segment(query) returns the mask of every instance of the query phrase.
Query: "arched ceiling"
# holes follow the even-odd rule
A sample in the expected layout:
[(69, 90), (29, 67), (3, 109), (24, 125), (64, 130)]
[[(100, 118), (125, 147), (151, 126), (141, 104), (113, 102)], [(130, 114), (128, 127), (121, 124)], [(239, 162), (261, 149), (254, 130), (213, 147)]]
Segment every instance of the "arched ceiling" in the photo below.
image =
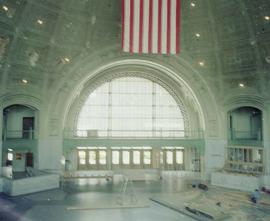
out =
[[(52, 89), (51, 85), (59, 80), (63, 76), (62, 68), (66, 68), (79, 61), (79, 57), (84, 53), (89, 54), (101, 49), (115, 45), (120, 55), (121, 29), (121, 0), (2, 0), (0, 11), (0, 93), (3, 94), (15, 89), (42, 95)], [(265, 99), (269, 99), (270, 71), (270, 0), (202, 0), (182, 0), (181, 52), (179, 57), (185, 56), (194, 68), (203, 76), (217, 98), (221, 98), (232, 91), (236, 92), (250, 88)], [(24, 84), (21, 79), (25, 79), (29, 82)], [(244, 88), (239, 87), (240, 82), (244, 84)], [(158, 55), (149, 55), (154, 59)], [(164, 55), (163, 59), (170, 59)], [(191, 3), (195, 4), (194, 8)]]

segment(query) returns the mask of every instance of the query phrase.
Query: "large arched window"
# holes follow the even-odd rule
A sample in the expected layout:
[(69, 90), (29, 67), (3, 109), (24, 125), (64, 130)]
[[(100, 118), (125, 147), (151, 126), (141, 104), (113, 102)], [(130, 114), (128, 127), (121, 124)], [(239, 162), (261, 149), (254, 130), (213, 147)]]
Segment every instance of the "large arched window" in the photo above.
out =
[(173, 96), (163, 87), (157, 83), (147, 79), (136, 77), (120, 77), (112, 80), (103, 84), (91, 93), (87, 99), (79, 114), (77, 124), (77, 136), (118, 137), (184, 137), (184, 120), (183, 113)]

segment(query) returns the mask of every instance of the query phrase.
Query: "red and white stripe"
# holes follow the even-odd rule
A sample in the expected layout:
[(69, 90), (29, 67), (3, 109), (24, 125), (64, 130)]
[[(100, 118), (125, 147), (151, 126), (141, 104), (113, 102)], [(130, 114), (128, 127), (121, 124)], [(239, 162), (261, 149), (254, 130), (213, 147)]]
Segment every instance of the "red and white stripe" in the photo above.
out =
[(147, 53), (170, 54), (175, 54), (180, 52), (180, 0), (122, 0), (122, 47), (124, 52), (137, 53)]

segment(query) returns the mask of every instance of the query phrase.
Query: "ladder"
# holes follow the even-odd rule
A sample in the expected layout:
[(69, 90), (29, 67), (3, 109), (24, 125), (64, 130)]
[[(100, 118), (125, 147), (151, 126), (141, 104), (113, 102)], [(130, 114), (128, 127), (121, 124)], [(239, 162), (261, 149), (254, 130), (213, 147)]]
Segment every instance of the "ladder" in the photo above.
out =
[(120, 194), (117, 199), (117, 204), (121, 205), (125, 205), (127, 204), (132, 205), (136, 204), (138, 200), (135, 192), (134, 189), (133, 183), (128, 176), (124, 176), (123, 181), (121, 185)]

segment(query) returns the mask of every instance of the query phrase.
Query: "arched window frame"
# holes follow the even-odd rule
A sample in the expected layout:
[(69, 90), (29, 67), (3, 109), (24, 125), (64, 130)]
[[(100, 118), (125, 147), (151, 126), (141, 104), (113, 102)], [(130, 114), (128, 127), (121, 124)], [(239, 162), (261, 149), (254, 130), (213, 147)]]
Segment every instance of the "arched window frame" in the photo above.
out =
[(154, 76), (152, 73), (150, 74), (142, 72), (133, 72), (129, 71), (131, 72), (122, 72), (107, 74), (103, 76), (98, 76), (97, 78), (93, 78), (91, 82), (93, 82), (86, 88), (88, 89), (84, 92), (83, 96), (80, 97), (80, 101), (79, 104), (76, 109), (76, 115), (74, 124), (74, 131), (76, 131), (80, 112), (84, 104), (88, 98), (91, 93), (92, 93), (102, 85), (109, 82), (113, 81), (114, 79), (127, 77), (131, 77), (142, 78), (150, 81), (161, 86), (163, 88), (170, 94), (177, 104), (181, 112), (184, 122), (184, 131), (189, 131), (190, 127), (188, 115), (185, 107), (181, 99), (177, 94), (173, 88), (159, 78)]

